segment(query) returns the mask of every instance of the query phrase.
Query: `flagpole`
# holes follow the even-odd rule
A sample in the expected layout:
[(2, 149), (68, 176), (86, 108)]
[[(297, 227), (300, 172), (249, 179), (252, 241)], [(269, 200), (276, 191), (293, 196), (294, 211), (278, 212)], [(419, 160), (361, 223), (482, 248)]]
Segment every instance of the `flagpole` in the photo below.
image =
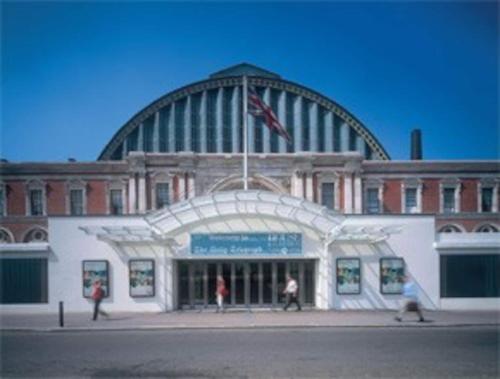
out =
[(247, 77), (245, 74), (243, 77), (243, 154), (244, 152), (243, 161), (243, 173), (244, 191), (248, 190), (248, 120), (247, 122), (248, 114), (248, 88)]

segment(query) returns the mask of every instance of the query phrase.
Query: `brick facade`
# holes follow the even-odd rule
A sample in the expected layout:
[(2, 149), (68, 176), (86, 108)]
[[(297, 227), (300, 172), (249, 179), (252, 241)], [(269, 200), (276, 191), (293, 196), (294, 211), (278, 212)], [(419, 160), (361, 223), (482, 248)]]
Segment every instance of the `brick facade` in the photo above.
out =
[(11, 215), (26, 216), (26, 209), (25, 186), (25, 182), (17, 181), (10, 181), (6, 183), (7, 215)]
[(476, 179), (461, 180), (462, 187), (461, 188), (461, 203), (460, 208), (461, 212), (478, 212), (477, 197), (477, 187), (478, 180)]
[(383, 208), (383, 213), (401, 213), (401, 180), (388, 180), (384, 182)]
[(87, 215), (102, 215), (107, 213), (106, 198), (107, 194), (105, 181), (89, 181), (87, 184)]
[(47, 215), (62, 215), (66, 214), (66, 188), (65, 181), (48, 181), (46, 185), (47, 199)]
[(435, 213), (439, 213), (440, 204), (439, 181), (438, 179), (425, 179), (423, 184), (422, 199), (422, 212), (431, 214)]

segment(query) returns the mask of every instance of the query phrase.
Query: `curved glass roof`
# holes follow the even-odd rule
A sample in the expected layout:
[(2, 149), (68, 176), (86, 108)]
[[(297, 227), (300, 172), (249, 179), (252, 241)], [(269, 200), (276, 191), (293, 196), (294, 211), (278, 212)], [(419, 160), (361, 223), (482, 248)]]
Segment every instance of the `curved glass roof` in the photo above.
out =
[(282, 79), (279, 75), (249, 64), (240, 64), (212, 74), (208, 80), (197, 82), (173, 91), (155, 101), (140, 111), (118, 130), (99, 156), (99, 160), (117, 160), (124, 159), (130, 151), (173, 153), (182, 151), (200, 153), (241, 153), (243, 149), (242, 114), (242, 75), (248, 76), (249, 85), (254, 86), (261, 97), (273, 110), (292, 138), (292, 142), (288, 144), (275, 133), (271, 133), (261, 120), (248, 116), (249, 136), (249, 153), (335, 152), (359, 151), (366, 159), (389, 160), (388, 154), (372, 133), (354, 116), (335, 102), (309, 88)]

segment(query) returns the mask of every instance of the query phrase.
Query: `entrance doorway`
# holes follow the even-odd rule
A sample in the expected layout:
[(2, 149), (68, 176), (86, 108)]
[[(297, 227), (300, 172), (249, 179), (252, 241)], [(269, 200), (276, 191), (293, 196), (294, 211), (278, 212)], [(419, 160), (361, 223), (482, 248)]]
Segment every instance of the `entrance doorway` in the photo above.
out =
[(229, 307), (279, 307), (284, 305), (286, 299), (282, 293), (286, 284), (286, 275), (289, 274), (298, 281), (299, 289), (299, 300), (303, 305), (314, 306), (315, 280), (315, 260), (271, 260), (261, 261), (255, 260), (193, 261), (179, 260), (176, 265), (177, 281), (177, 304), (179, 309), (190, 309), (200, 307), (206, 308), (215, 306), (216, 276), (223, 275), (229, 294), (224, 303)]

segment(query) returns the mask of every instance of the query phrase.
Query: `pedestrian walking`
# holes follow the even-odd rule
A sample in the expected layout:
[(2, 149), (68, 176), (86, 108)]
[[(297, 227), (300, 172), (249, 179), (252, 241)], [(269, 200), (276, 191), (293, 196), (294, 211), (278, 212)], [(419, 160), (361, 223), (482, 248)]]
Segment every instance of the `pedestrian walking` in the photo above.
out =
[(407, 277), (404, 278), (405, 282), (403, 288), (403, 295), (406, 299), (405, 303), (400, 309), (397, 316), (395, 318), (396, 321), (401, 322), (403, 316), (405, 312), (416, 312), (419, 317), (419, 322), (424, 322), (424, 319), (420, 304), (418, 299), (417, 288), (415, 283)]
[(93, 321), (96, 321), (99, 313), (107, 318), (109, 318), (109, 317), (108, 313), (107, 313), (101, 309), (100, 310), (100, 305), (105, 294), (103, 287), (102, 289), (102, 284), (100, 280), (96, 280), (93, 285), (91, 296), (94, 301), (94, 306)]
[(217, 312), (222, 311), (220, 312), (224, 312), (224, 299), (229, 293), (229, 292), (226, 287), (224, 277), (223, 279), (222, 275), (218, 275), (216, 281), (216, 293), (215, 291), (217, 306)]
[(291, 304), (294, 303), (297, 305), (297, 311), (301, 311), (301, 306), (298, 300), (298, 292), (299, 288), (297, 283), (296, 280), (289, 275), (287, 274), (286, 278), (287, 282), (285, 290), (283, 292), (286, 296), (287, 303), (286, 304), (283, 308), (285, 312)]

